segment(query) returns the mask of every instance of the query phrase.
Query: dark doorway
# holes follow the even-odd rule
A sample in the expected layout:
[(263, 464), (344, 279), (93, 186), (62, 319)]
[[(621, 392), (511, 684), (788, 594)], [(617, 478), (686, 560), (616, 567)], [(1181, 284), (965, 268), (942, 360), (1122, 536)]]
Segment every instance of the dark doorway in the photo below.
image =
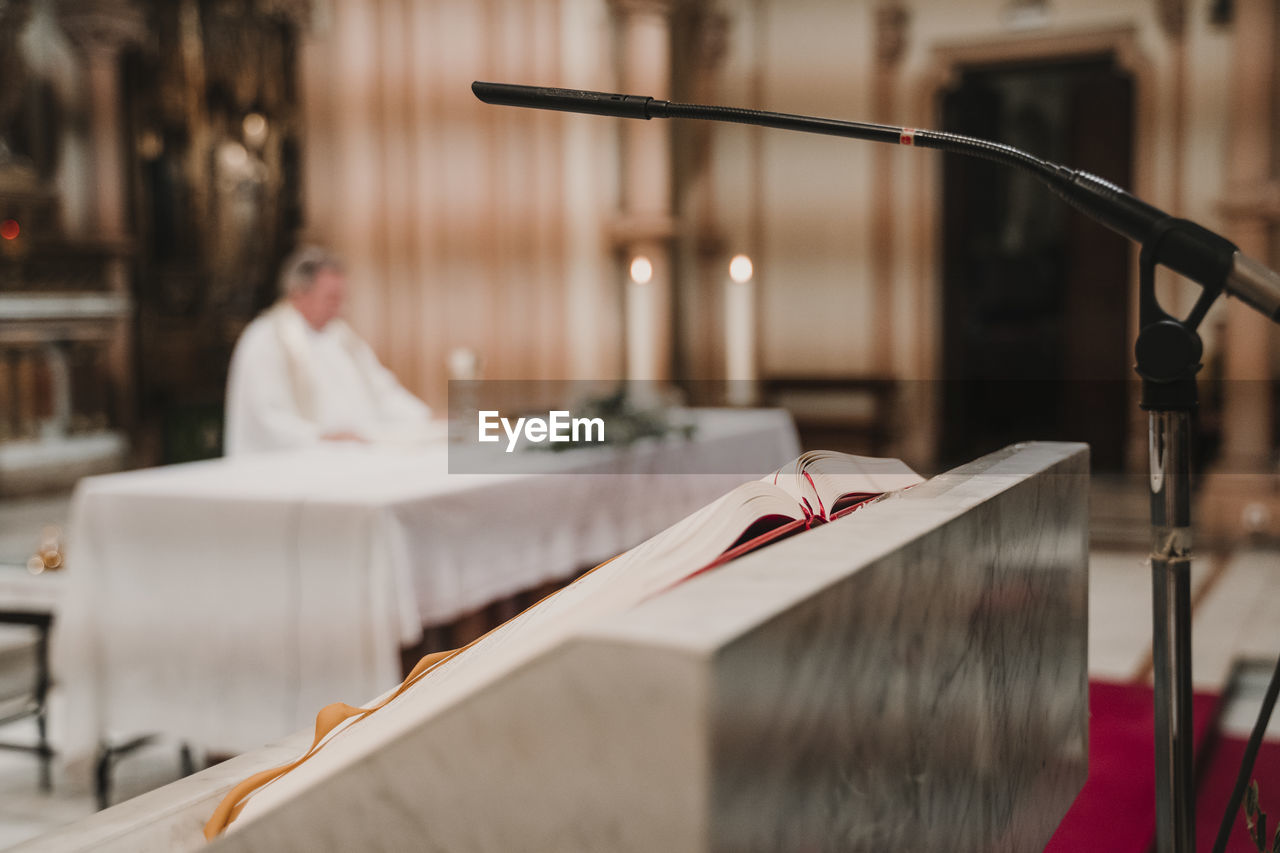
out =
[[(1064, 204), (1031, 177), (985, 161), (946, 155), (943, 168), (943, 421), (938, 452), (944, 465), (959, 463), (1018, 440), (1085, 440), (1091, 445), (1094, 471), (1123, 470), (1131, 368), (1128, 345), (1130, 245)], [(941, 102), (944, 129), (1010, 144), (1054, 162), (1089, 171), (1125, 187), (1132, 187), (1133, 79), (1109, 57), (968, 67)]]

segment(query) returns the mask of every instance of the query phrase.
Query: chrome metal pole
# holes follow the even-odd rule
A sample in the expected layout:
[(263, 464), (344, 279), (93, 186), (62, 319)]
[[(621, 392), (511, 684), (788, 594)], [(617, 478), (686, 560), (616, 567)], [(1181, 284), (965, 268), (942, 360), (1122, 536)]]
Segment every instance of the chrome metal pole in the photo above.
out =
[(1190, 487), (1190, 411), (1150, 411), (1149, 427), (1152, 540), (1154, 702), (1157, 853), (1195, 853), (1192, 719), (1190, 579), (1191, 546)]

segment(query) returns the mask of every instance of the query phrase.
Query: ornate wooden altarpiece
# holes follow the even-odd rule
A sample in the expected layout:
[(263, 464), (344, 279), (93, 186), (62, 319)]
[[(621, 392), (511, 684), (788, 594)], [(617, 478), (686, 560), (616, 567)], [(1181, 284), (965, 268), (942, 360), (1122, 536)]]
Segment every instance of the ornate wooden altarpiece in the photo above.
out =
[(274, 272), (299, 226), (299, 101), (296, 72), (299, 34), (307, 23), (309, 2), (271, 0), (0, 0), (0, 201), (0, 496), (66, 487), (82, 474), (127, 465), (126, 447), (138, 465), (213, 455), (220, 447), (221, 401), (231, 347), (245, 323), (274, 297)]
[(269, 0), (147, 0), (148, 38), (124, 59), (124, 102), (133, 231), (137, 236), (138, 395), (144, 418), (144, 439), (160, 439), (159, 456), (169, 462), (213, 454), (219, 447), (223, 392), (231, 350), (243, 326), (275, 297), (275, 273), (300, 224), (300, 114), (296, 72), (298, 37), (309, 4)]
[[(88, 196), (96, 191), (90, 73), (94, 57), (106, 56), (126, 36), (128, 17), (116, 18), (117, 27), (98, 28), (79, 9), (64, 17), (72, 4), (33, 0), (0, 0), (0, 159), (0, 496), (57, 488), (81, 474), (120, 466), (126, 444), (118, 428), (128, 422), (128, 342), (127, 241), (88, 220)], [(78, 184), (71, 205), (65, 196), (71, 183)], [(71, 57), (75, 73), (59, 73)]]

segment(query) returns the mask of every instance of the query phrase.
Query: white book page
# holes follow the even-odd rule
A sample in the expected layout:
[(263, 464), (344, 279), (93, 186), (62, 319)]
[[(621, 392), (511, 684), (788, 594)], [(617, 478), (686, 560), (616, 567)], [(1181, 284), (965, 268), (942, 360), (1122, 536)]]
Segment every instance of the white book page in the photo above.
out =
[(868, 494), (881, 494), (900, 490), (924, 482), (923, 478), (900, 460), (892, 458), (866, 457), (829, 451), (814, 451), (801, 456), (803, 470), (811, 478), (814, 490), (826, 511), (830, 513), (843, 495)]
[(829, 514), (843, 495), (866, 494), (880, 494), (899, 490), (923, 482), (923, 478), (898, 459), (859, 456), (831, 451), (810, 451), (763, 479), (783, 488), (809, 507), (812, 514), (825, 517)]
[(802, 462), (809, 453), (806, 453), (772, 473), (761, 478), (761, 482), (776, 486), (786, 492), (806, 511), (806, 515), (819, 515), (819, 503), (817, 495), (813, 487), (803, 475)]

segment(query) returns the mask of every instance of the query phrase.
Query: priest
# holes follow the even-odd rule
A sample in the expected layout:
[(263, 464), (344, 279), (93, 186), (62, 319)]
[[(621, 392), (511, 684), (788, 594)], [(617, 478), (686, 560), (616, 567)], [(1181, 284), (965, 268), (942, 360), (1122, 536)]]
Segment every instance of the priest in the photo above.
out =
[(369, 346), (340, 318), (349, 285), (339, 258), (318, 247), (304, 247), (293, 254), (283, 265), (280, 281), (281, 300), (249, 324), (238, 341), (230, 364), (226, 404), (225, 449), (227, 456), (313, 446), (326, 441), (378, 442), (416, 440), (428, 435), (430, 408), (402, 387), (391, 372), (381, 364)]

